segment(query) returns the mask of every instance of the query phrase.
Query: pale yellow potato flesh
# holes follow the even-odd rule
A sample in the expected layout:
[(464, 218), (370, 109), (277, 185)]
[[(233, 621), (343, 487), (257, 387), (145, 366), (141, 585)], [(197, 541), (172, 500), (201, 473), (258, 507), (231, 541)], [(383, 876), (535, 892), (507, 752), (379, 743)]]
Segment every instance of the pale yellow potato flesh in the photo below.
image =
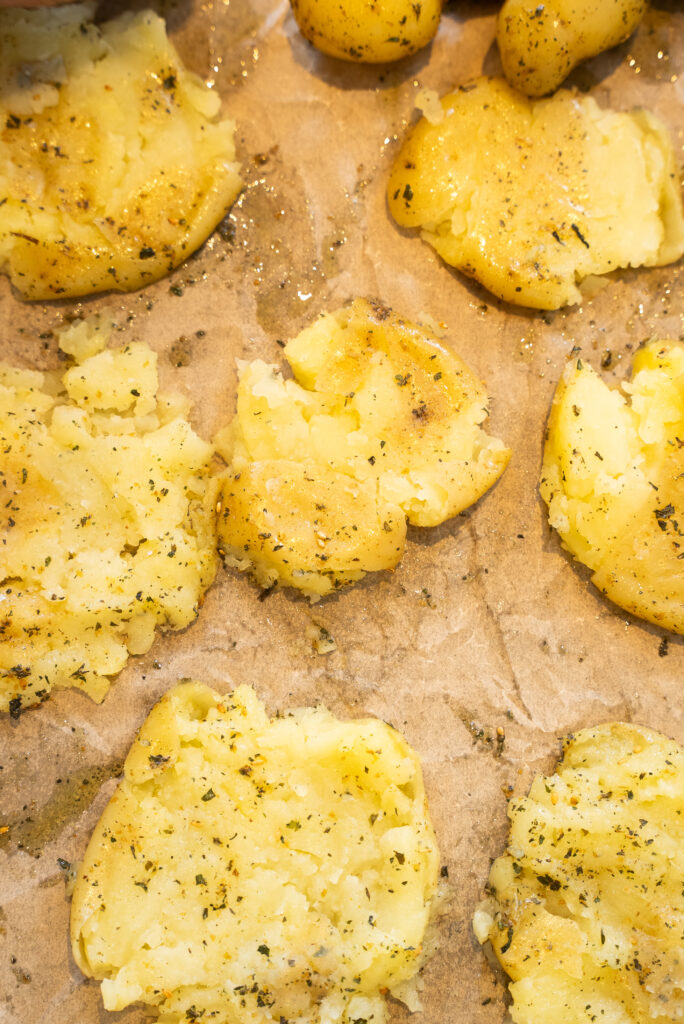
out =
[(5, 498), (0, 509), (0, 710), (18, 716), (23, 709), (45, 700), (55, 688), (77, 687), (99, 701), (104, 697), (113, 676), (125, 666), (129, 653), (142, 654), (152, 645), (156, 627), (179, 630), (192, 622), (217, 568), (215, 524), (215, 485), (210, 478), (211, 446), (196, 435), (187, 421), (188, 404), (179, 396), (157, 396), (156, 355), (143, 343), (132, 343), (120, 349), (104, 349), (109, 326), (78, 323), (63, 335), (62, 348), (78, 360), (62, 377), (0, 365), (0, 480)]
[(535, 3), (530, 0), (506, 0), (497, 18), (497, 40), (505, 76), (512, 86), (527, 95), (538, 97), (553, 92), (579, 63), (625, 41), (639, 24), (647, 7), (647, 0), (549, 0), (544, 3)]
[(635, 355), (632, 380), (622, 386), (628, 397), (608, 387), (591, 367), (576, 357), (569, 362), (557, 389), (549, 419), (539, 491), (548, 505), (549, 523), (557, 530), (566, 549), (592, 570), (592, 581), (611, 601), (633, 614), (678, 633), (684, 633), (684, 344), (676, 341), (652, 341)]
[(301, 32), (308, 41), (325, 54), (348, 61), (368, 63), (381, 63), (395, 61), (418, 51), (428, 44), (437, 31), (444, 0), (422, 0), (416, 3), (409, 0), (385, 0), (381, 3), (370, 0), (290, 0), (293, 13)]
[(53, 10), (0, 11), (0, 265), (24, 299), (45, 299), (76, 296), (109, 289), (131, 291), (165, 275), (200, 246), (229, 208), (242, 187), (235, 158), (233, 122), (219, 119), (220, 98), (184, 67), (166, 35), (164, 21), (151, 11), (130, 13), (95, 27), (92, 4), (70, 4)]
[(627, 267), (663, 265), (678, 260), (684, 251), (684, 220), (680, 182), (671, 143), (664, 125), (643, 109), (627, 114), (601, 109), (592, 98), (563, 89), (550, 99), (533, 101), (515, 92), (503, 79), (480, 78), (441, 99), (441, 109), (420, 120), (404, 143), (393, 165), (388, 188), (389, 210), (401, 227), (421, 228), (423, 236), (446, 262), (479, 281), (497, 296), (511, 303), (543, 309), (554, 309), (581, 301), (580, 284), (584, 278)]
[(263, 587), (281, 584), (296, 586), (314, 600), (370, 571), (394, 568), (403, 554), (407, 521), (423, 527), (439, 524), (475, 502), (501, 475), (511, 454), (499, 440), (489, 437), (480, 426), (487, 416), (487, 398), (483, 383), (427, 328), (411, 324), (379, 305), (357, 299), (351, 306), (323, 316), (286, 345), (285, 355), (296, 379), (284, 380), (276, 367), (259, 361), (241, 366), (236, 418), (214, 441), (230, 468), (222, 488), (218, 530), (221, 550), (229, 564), (252, 572)]
[(515, 1024), (672, 1024), (684, 1015), (684, 749), (672, 739), (638, 725), (614, 723), (583, 730), (566, 739), (563, 758), (552, 776), (536, 776), (527, 798), (512, 798), (508, 812), (511, 823), (507, 851), (492, 864), (488, 886), (491, 895), (477, 909), (472, 923), (480, 943), (488, 940), (511, 981), (511, 1016)]
[(101, 981), (105, 1008), (116, 1011), (138, 1001), (158, 1009), (161, 1024), (210, 1019), (215, 1024), (264, 1024), (285, 1019), (293, 1024), (349, 1024), (360, 1019), (379, 1024), (387, 1017), (382, 991), (400, 994), (426, 958), (421, 951), (437, 887), (439, 854), (428, 814), (419, 759), (400, 734), (375, 718), (340, 722), (323, 707), (295, 710), (270, 720), (253, 690), (244, 685), (224, 697), (200, 683), (185, 683), (168, 692), (147, 718), (126, 759), (124, 777), (95, 829), (79, 871), (70, 914), (73, 955), (81, 971)]

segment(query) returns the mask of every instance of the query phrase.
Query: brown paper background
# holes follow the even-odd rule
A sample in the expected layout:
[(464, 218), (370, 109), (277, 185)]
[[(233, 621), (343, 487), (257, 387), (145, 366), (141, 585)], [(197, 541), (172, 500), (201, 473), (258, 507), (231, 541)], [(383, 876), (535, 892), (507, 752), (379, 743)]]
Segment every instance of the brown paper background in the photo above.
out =
[[(617, 274), (593, 300), (567, 312), (542, 314), (509, 308), (443, 264), (417, 236), (396, 229), (387, 214), (384, 193), (389, 166), (414, 112), (419, 85), (444, 92), (469, 76), (499, 70), (494, 38), (495, 3), (449, 4), (432, 46), (392, 67), (350, 67), (317, 54), (300, 37), (285, 0), (209, 0), (160, 8), (187, 63), (215, 84), (236, 124), (246, 187), (224, 230), (169, 279), (129, 296), (110, 295), (78, 303), (22, 304), (0, 280), (0, 357), (27, 366), (57, 366), (55, 339), (41, 336), (76, 310), (106, 309), (118, 321), (118, 340), (145, 339), (159, 352), (163, 383), (193, 397), (195, 426), (207, 437), (233, 413), (236, 358), (281, 359), (277, 340), (290, 337), (315, 315), (359, 294), (377, 297), (412, 319), (425, 312), (448, 325), (447, 339), (487, 381), (492, 396), (490, 429), (511, 444), (514, 458), (499, 485), (468, 512), (432, 531), (412, 530), (402, 566), (314, 606), (285, 592), (261, 600), (249, 580), (221, 570), (196, 624), (182, 634), (160, 637), (147, 657), (133, 658), (100, 707), (77, 692), (58, 692), (42, 707), (0, 724), (0, 821), (11, 826), (0, 842), (0, 1021), (17, 1024), (138, 1024), (147, 1017), (140, 1007), (110, 1015), (101, 1008), (98, 986), (75, 969), (67, 939), (69, 905), (57, 858), (78, 861), (139, 724), (160, 694), (180, 677), (195, 676), (225, 691), (241, 681), (253, 684), (270, 709), (322, 701), (340, 716), (378, 715), (401, 729), (422, 756), (432, 814), (452, 884), (452, 907), (440, 928), (441, 948), (425, 972), (424, 1021), (434, 1024), (492, 1024), (505, 1018), (505, 991), (472, 936), (470, 917), (506, 831), (505, 785), (526, 786), (535, 770), (552, 768), (563, 733), (602, 721), (622, 719), (644, 723), (684, 742), (680, 690), (684, 674), (684, 641), (626, 615), (603, 599), (549, 531), (537, 490), (544, 424), (555, 383), (573, 344), (595, 365), (607, 348), (613, 353), (612, 380), (625, 376), (633, 349), (648, 336), (684, 336), (684, 270), (680, 267)], [(670, 124), (680, 166), (684, 158), (684, 10), (675, 3), (656, 2), (634, 39), (576, 72), (573, 80), (603, 103), (624, 109), (643, 103)], [(311, 646), (312, 625), (325, 625), (338, 644), (335, 653), (318, 655)], [(499, 757), (492, 736), (503, 725), (507, 739)], [(407, 1013), (394, 1004), (392, 1022), (404, 1021)]]

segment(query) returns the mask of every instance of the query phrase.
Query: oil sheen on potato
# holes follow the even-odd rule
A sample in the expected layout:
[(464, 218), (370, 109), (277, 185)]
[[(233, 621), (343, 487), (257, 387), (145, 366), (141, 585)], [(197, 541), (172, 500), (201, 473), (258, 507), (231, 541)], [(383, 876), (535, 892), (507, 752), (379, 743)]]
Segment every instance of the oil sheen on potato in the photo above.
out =
[(580, 284), (586, 277), (629, 267), (663, 265), (677, 260), (684, 251), (684, 222), (680, 184), (672, 145), (663, 124), (643, 109), (626, 114), (601, 109), (592, 98), (563, 89), (548, 100), (531, 101), (513, 90), (503, 79), (480, 78), (449, 94), (415, 126), (395, 160), (388, 187), (389, 209), (400, 226), (417, 228), (446, 262), (478, 280), (497, 296), (513, 304), (552, 310), (581, 300)]

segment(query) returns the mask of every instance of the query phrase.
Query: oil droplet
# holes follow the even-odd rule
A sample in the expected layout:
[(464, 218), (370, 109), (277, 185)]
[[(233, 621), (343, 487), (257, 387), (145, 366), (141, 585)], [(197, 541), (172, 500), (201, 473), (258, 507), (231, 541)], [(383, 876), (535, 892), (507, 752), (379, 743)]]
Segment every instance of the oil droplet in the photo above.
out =
[(39, 857), (45, 845), (58, 836), (68, 823), (78, 818), (91, 803), (95, 793), (105, 781), (122, 773), (123, 766), (120, 760), (115, 760), (73, 773), (62, 782), (56, 782), (51, 796), (45, 805), (23, 818), (7, 822), (9, 830), (0, 836), (0, 848), (20, 849), (35, 857)]

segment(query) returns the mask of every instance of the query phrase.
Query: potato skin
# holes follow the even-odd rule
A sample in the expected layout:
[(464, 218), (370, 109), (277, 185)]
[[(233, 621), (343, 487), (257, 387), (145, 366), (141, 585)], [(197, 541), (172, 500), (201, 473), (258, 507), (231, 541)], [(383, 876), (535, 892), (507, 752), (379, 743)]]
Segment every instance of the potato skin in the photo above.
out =
[(549, 3), (540, 4), (526, 0), (506, 0), (499, 14), (497, 24), (497, 40), (505, 75), (510, 84), (528, 96), (540, 97), (554, 91), (579, 63), (625, 41), (638, 25), (647, 7), (647, 0), (600, 0), (553, 0)]
[(348, 61), (366, 63), (382, 63), (398, 60), (416, 52), (428, 44), (437, 31), (442, 9), (442, 0), (422, 0), (415, 2), (403, 0), (291, 0), (292, 10), (300, 30), (307, 40), (325, 54)]

